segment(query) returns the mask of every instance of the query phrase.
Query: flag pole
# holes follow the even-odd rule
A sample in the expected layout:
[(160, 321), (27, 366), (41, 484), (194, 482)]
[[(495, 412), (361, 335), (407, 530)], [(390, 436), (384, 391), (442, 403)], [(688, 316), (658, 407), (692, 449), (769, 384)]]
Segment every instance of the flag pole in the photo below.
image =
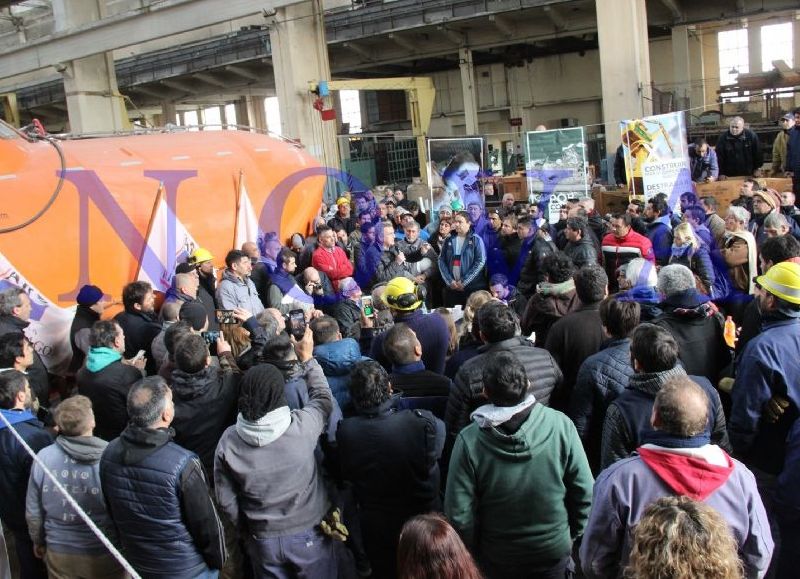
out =
[(164, 185), (163, 181), (160, 181), (158, 190), (151, 213), (144, 239), (144, 243), (138, 264), (137, 277), (142, 268), (142, 266), (146, 253), (149, 242), (150, 236), (158, 209), (164, 193)]
[(239, 218), (240, 209), (241, 205), (241, 201), (242, 185), (244, 177), (244, 173), (242, 169), (240, 169), (239, 174), (238, 185), (236, 191), (235, 213), (234, 228), (233, 240), (232, 247), (235, 249), (241, 249), (235, 246), (238, 238)]

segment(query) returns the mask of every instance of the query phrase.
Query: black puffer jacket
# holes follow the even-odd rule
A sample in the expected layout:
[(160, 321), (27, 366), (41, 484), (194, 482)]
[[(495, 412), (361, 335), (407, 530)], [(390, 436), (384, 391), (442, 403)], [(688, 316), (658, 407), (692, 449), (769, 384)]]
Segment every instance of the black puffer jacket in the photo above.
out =
[(561, 386), (563, 378), (562, 372), (551, 355), (546, 350), (535, 347), (530, 341), (518, 336), (498, 342), (479, 347), (480, 354), (464, 363), (457, 373), (448, 399), (445, 417), (448, 440), (447, 449), (451, 450), (457, 436), (463, 427), (468, 426), (470, 413), (487, 401), (483, 394), (482, 372), (486, 355), (490, 353), (503, 351), (512, 353), (524, 366), (529, 380), (532, 385), (532, 392), (538, 402), (548, 406), (552, 392)]
[(239, 371), (230, 353), (226, 352), (219, 356), (220, 366), (208, 366), (199, 372), (191, 374), (175, 369), (172, 373), (171, 385), (174, 398), (175, 416), (171, 425), (175, 432), (174, 442), (198, 455), (207, 473), (213, 473), (214, 451), (224, 431), (236, 421), (239, 391), (238, 387)]
[(570, 403), (568, 415), (572, 419), (583, 442), (592, 470), (597, 472), (600, 461), (600, 444), (603, 425), (608, 406), (627, 386), (630, 378), (634, 373), (630, 357), (630, 338), (608, 340), (600, 351), (588, 357), (580, 367)]

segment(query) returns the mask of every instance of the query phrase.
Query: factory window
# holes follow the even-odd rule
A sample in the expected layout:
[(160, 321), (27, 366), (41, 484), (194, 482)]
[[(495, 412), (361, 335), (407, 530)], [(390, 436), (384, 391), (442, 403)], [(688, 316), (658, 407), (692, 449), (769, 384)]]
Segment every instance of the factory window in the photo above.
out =
[(793, 40), (792, 33), (793, 25), (791, 21), (785, 23), (761, 26), (761, 49), (762, 57), (761, 70), (765, 72), (773, 69), (773, 61), (782, 60), (791, 68), (794, 66), (793, 61)]
[(264, 102), (265, 103), (267, 126), (268, 131), (276, 135), (282, 135), (281, 120), (278, 97), (267, 97)]
[(220, 108), (217, 106), (205, 108), (203, 111), (203, 118), (204, 130), (222, 130)]
[(343, 90), (339, 92), (342, 123), (348, 125), (348, 134), (362, 133), (362, 125), (360, 99), (358, 90)]
[[(722, 87), (735, 84), (738, 74), (749, 73), (748, 33), (747, 29), (739, 29), (719, 32), (717, 36), (718, 42), (720, 83)], [(734, 102), (747, 100), (746, 92), (739, 95), (735, 91), (719, 95), (727, 102)]]

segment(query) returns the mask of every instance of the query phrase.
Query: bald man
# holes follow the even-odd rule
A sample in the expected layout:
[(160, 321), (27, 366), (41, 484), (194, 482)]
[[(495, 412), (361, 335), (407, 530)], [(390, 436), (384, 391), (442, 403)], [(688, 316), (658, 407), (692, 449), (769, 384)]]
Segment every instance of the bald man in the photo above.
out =
[(663, 496), (684, 496), (703, 502), (716, 509), (728, 522), (738, 545), (738, 550), (744, 564), (746, 577), (762, 577), (767, 570), (774, 546), (765, 510), (752, 473), (718, 446), (711, 443), (707, 433), (708, 413), (708, 398), (704, 390), (688, 377), (682, 376), (667, 381), (656, 395), (650, 420), (654, 431), (637, 450), (637, 454), (612, 464), (598, 476), (594, 489), (593, 507), (580, 550), (580, 558), (585, 576), (589, 578), (615, 578), (627, 564), (630, 552), (631, 529), (640, 519), (647, 506)]

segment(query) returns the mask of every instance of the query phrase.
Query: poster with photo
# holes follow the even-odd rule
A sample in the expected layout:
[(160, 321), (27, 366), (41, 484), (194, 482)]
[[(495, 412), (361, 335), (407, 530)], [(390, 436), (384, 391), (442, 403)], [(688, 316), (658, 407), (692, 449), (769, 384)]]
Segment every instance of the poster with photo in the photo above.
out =
[(485, 205), (481, 182), (484, 173), (485, 161), (484, 153), (486, 140), (482, 137), (463, 137), (459, 138), (428, 138), (428, 174), (431, 191), (431, 210), (433, 215), (443, 205), (447, 205), (456, 210), (464, 210), (469, 203), (477, 201), (482, 207)]
[(641, 196), (646, 200), (659, 193), (664, 193), (671, 199), (674, 191), (679, 193), (694, 190), (691, 176), (688, 153), (687, 135), (683, 112), (677, 112), (621, 122), (620, 126), (627, 177), (631, 194)]
[(550, 224), (558, 221), (560, 208), (569, 198), (589, 196), (590, 187), (583, 126), (543, 131), (531, 131), (525, 133), (525, 150), (526, 174), (530, 203), (547, 204), (547, 213)]

